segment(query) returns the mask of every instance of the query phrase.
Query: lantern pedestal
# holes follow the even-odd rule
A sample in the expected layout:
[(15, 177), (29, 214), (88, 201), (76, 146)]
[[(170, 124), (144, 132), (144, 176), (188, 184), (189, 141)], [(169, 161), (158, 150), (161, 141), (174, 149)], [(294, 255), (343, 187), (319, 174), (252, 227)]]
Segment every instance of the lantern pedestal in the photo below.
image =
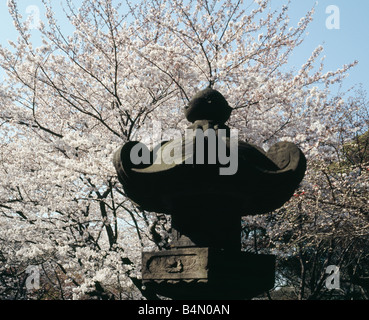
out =
[(273, 288), (275, 280), (275, 257), (271, 255), (263, 255), (244, 252), (230, 252), (204, 247), (189, 247), (172, 249), (160, 252), (144, 252), (142, 258), (143, 265), (142, 272), (143, 285), (148, 289), (157, 294), (177, 300), (239, 300), (250, 299)]

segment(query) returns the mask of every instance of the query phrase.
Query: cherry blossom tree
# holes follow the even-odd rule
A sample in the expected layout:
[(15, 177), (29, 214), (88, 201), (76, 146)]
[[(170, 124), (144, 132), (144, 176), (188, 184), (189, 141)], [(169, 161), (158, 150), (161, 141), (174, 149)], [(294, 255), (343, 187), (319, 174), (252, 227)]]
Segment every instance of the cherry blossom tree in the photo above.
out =
[[(305, 235), (312, 242), (319, 233), (332, 227), (330, 218), (349, 195), (339, 192), (329, 173), (320, 167), (337, 162), (337, 144), (349, 137), (340, 124), (349, 123), (350, 106), (341, 95), (331, 99), (331, 86), (344, 78), (354, 62), (334, 71), (324, 72), (323, 47), (318, 46), (304, 64), (294, 72), (284, 69), (294, 49), (302, 43), (307, 27), (313, 18), (314, 8), (294, 26), (290, 23), (287, 4), (274, 11), (270, 9), (270, 1), (192, 0), (185, 1), (149, 0), (119, 3), (112, 0), (83, 0), (78, 7), (70, 0), (63, 0), (66, 17), (75, 31), (68, 35), (59, 24), (50, 1), (43, 0), (46, 13), (38, 31), (43, 42), (39, 47), (33, 44), (29, 22), (20, 15), (16, 0), (8, 0), (9, 10), (19, 37), (0, 47), (0, 65), (6, 76), (0, 87), (0, 118), (1, 122), (0, 163), (0, 293), (7, 298), (37, 297), (37, 292), (16, 290), (14, 282), (26, 278), (25, 269), (31, 265), (40, 266), (41, 287), (49, 290), (43, 295), (56, 299), (83, 299), (92, 297), (102, 299), (129, 299), (152, 298), (142, 287), (140, 279), (141, 251), (151, 249), (163, 250), (167, 242), (170, 222), (167, 216), (143, 211), (128, 200), (112, 166), (112, 155), (120, 145), (153, 131), (154, 123), (159, 122), (163, 131), (171, 129), (184, 130), (188, 124), (183, 117), (182, 109), (197, 91), (209, 86), (220, 90), (234, 110), (228, 125), (239, 130), (239, 138), (266, 148), (278, 140), (292, 141), (302, 148), (309, 160), (309, 172), (302, 188), (308, 195), (302, 203), (296, 198), (279, 212), (270, 215), (277, 221), (269, 224), (265, 217), (250, 217), (248, 224), (261, 222), (274, 248), (278, 247), (279, 234), (296, 227), (290, 220), (302, 211), (316, 210), (318, 229)], [(351, 220), (358, 235), (365, 231), (356, 220)], [(345, 180), (342, 172), (337, 175), (350, 189), (352, 180)], [(152, 143), (159, 142), (162, 137), (151, 135)], [(359, 211), (357, 202), (346, 210)], [(333, 200), (333, 209), (325, 209)], [(364, 195), (354, 193), (364, 201)]]
[[(368, 215), (369, 211), (368, 192), (369, 174), (368, 159), (369, 105), (365, 92), (359, 90), (347, 100), (340, 110), (340, 116), (337, 120), (337, 138), (335, 142), (331, 141), (327, 146), (335, 152), (329, 157), (315, 157), (310, 159), (308, 173), (298, 192), (284, 207), (268, 216), (255, 219), (246, 219), (245, 232), (245, 245), (252, 243), (257, 251), (276, 251), (279, 258), (277, 272), (279, 286), (293, 289), (295, 299), (368, 299), (368, 284), (367, 279), (369, 271), (368, 231), (369, 225)], [(330, 266), (337, 266), (340, 271), (340, 287), (330, 291), (326, 284), (327, 276), (326, 269)]]

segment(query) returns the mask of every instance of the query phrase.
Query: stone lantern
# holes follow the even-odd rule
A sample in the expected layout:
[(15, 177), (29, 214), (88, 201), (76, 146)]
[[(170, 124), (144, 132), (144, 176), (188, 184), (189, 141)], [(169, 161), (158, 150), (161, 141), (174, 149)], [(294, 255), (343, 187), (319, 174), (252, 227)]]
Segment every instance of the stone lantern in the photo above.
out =
[[(227, 299), (237, 300), (250, 299), (274, 287), (275, 275), (275, 256), (256, 254), (241, 251), (241, 217), (247, 215), (266, 214), (280, 207), (289, 200), (304, 177), (306, 166), (306, 160), (300, 149), (294, 144), (287, 142), (280, 142), (274, 145), (266, 152), (260, 148), (237, 139), (232, 134), (232, 130), (225, 124), (232, 111), (226, 100), (218, 91), (208, 88), (197, 93), (185, 109), (185, 116), (191, 124), (186, 132), (192, 133), (183, 138), (164, 142), (150, 151), (143, 143), (131, 141), (125, 144), (115, 153), (114, 163), (119, 179), (128, 197), (141, 208), (148, 211), (172, 215), (172, 240), (170, 249), (157, 252), (144, 252), (142, 256), (142, 275), (143, 285), (154, 293), (174, 299), (202, 299), (206, 300)], [(149, 161), (137, 164), (137, 149), (143, 154), (150, 155)], [(236, 170), (228, 171), (230, 164), (223, 160), (236, 161)]]

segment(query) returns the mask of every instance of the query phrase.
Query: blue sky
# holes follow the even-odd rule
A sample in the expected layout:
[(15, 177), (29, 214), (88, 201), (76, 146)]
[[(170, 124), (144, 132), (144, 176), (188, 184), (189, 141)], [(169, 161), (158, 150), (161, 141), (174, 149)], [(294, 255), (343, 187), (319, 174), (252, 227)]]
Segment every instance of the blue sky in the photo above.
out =
[[(308, 30), (309, 34), (305, 39), (304, 43), (296, 50), (290, 60), (289, 67), (299, 68), (306, 60), (314, 49), (319, 45), (323, 45), (325, 49), (324, 53), (325, 57), (326, 71), (338, 69), (343, 65), (358, 60), (359, 64), (350, 71), (349, 77), (345, 81), (344, 89), (362, 82), (364, 89), (369, 90), (369, 78), (367, 74), (369, 70), (369, 21), (368, 17), (369, 11), (369, 0), (319, 0), (316, 6), (316, 11), (313, 22), (310, 25)], [(17, 36), (7, 9), (6, 0), (0, 0), (0, 26), (2, 31), (0, 34), (0, 44), (6, 44), (8, 39), (15, 40)], [(291, 23), (296, 23), (307, 11), (313, 7), (316, 2), (315, 0), (292, 0), (289, 12)], [(326, 22), (330, 15), (326, 13), (326, 8), (330, 5), (334, 5), (339, 8), (340, 18), (340, 22), (339, 29), (327, 29)], [(41, 0), (19, 0), (19, 10), (23, 17), (28, 17), (27, 9), (38, 8), (42, 19), (44, 12)], [(287, 2), (284, 0), (271, 0), (272, 7), (279, 7)], [(59, 9), (56, 13), (57, 17), (63, 18), (63, 12)], [(54, 3), (58, 6), (61, 0), (55, 0)], [(61, 25), (69, 30), (67, 25), (64, 26), (61, 19)]]
[[(326, 58), (325, 62), (327, 71), (339, 68), (343, 65), (358, 60), (359, 64), (354, 68), (349, 71), (349, 76), (345, 81), (345, 89), (362, 82), (364, 89), (369, 90), (369, 21), (368, 17), (369, 11), (369, 1), (365, 0), (319, 0), (316, 9), (313, 21), (308, 28), (309, 33), (301, 47), (297, 49), (290, 61), (290, 65), (300, 66), (309, 56), (312, 50), (319, 45), (323, 45)], [(301, 16), (315, 4), (315, 1), (307, 0), (291, 0), (290, 17), (295, 19)], [(328, 29), (326, 26), (326, 21), (331, 15), (326, 13), (326, 8), (331, 5), (335, 5), (339, 8), (340, 16), (340, 29)], [(271, 0), (275, 4), (282, 3), (279, 0)]]

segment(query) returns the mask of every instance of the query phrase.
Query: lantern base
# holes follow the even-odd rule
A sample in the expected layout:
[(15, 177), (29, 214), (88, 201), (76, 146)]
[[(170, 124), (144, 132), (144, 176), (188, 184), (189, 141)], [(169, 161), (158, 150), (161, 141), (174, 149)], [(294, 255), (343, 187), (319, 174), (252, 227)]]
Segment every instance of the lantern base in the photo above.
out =
[(142, 258), (142, 278), (144, 287), (154, 293), (166, 297), (176, 300), (241, 300), (250, 299), (263, 293), (273, 288), (275, 280), (275, 256), (254, 254), (245, 252), (231, 252), (205, 247), (190, 247), (186, 248), (179, 248), (158, 252), (144, 252)]

